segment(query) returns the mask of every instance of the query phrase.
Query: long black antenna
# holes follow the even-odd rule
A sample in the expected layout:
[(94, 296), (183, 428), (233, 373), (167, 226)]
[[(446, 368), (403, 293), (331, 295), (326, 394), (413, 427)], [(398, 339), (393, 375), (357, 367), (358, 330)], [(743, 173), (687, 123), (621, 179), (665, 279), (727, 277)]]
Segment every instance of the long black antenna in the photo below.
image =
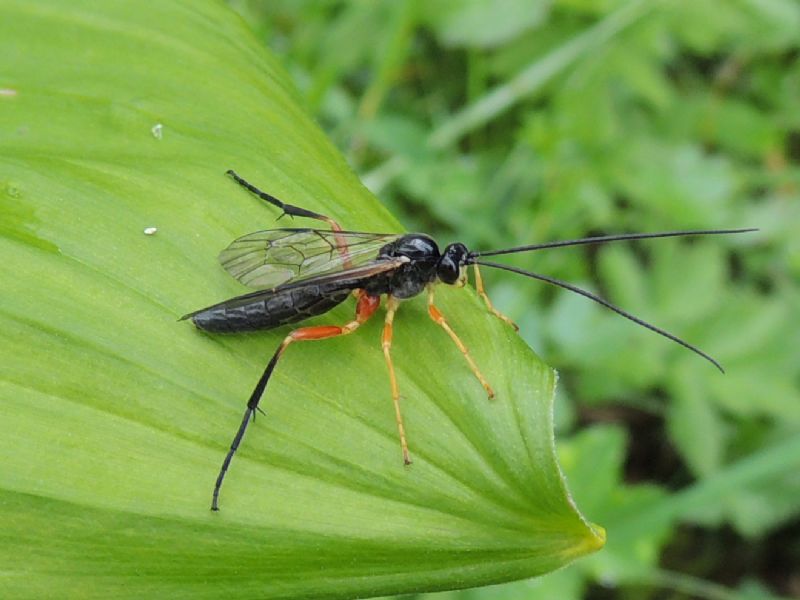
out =
[(706, 230), (696, 230), (653, 233), (640, 233), (593, 237), (571, 240), (550, 242), (482, 252), (470, 252), (469, 257), (492, 256), (561, 247), (603, 243), (617, 241), (658, 238), (706, 235), (731, 234), (759, 231), (755, 228), (746, 228), (742, 229)]
[(716, 360), (698, 348), (670, 333), (641, 319), (614, 305), (602, 298), (592, 293), (560, 280), (528, 271), (515, 267), (496, 263), (473, 260), (472, 262), (482, 266), (504, 270), (516, 273), (560, 287), (576, 293), (592, 300), (606, 307), (629, 320), (675, 342), (697, 354), (709, 361), (724, 374), (724, 369)]

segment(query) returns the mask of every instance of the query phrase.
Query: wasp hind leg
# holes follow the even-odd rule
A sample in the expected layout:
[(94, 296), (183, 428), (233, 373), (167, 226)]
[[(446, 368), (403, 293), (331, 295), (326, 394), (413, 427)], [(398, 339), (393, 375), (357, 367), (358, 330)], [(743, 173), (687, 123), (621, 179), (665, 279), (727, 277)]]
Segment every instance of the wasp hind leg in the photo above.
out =
[(296, 206), (286, 203), (271, 195), (261, 190), (244, 179), (232, 170), (229, 169), (226, 174), (230, 176), (241, 186), (261, 199), (281, 209), (284, 215), (303, 217), (317, 219), (328, 223), (333, 231), (341, 232), (343, 228), (333, 219), (324, 215)]
[(317, 219), (326, 222), (334, 233), (334, 237), (336, 241), (336, 248), (342, 258), (344, 266), (348, 268), (352, 265), (346, 240), (342, 233), (342, 229), (338, 222), (331, 218), (321, 214), (299, 207), (285, 203), (277, 198), (261, 190), (241, 177), (230, 168), (226, 174), (231, 176), (234, 180), (238, 184), (261, 199), (281, 209), (283, 212), (280, 218), (284, 215), (295, 216)]
[(428, 309), (431, 319), (444, 329), (459, 349), (467, 362), (471, 370), (482, 386), (490, 399), (494, 398), (495, 393), (483, 375), (466, 347), (458, 336), (449, 325), (445, 318), (434, 303), (434, 291), (432, 286), (428, 288)]
[(226, 474), (232, 459), (239, 446), (251, 419), (255, 418), (256, 411), (260, 410), (258, 405), (279, 359), (290, 344), (297, 341), (318, 340), (350, 334), (368, 320), (380, 304), (380, 298), (369, 296), (361, 290), (358, 300), (355, 319), (342, 326), (316, 326), (299, 328), (293, 331), (286, 336), (270, 360), (247, 402), (247, 406), (242, 421), (223, 462), (213, 490), (211, 510), (215, 511), (219, 510), (219, 495)]

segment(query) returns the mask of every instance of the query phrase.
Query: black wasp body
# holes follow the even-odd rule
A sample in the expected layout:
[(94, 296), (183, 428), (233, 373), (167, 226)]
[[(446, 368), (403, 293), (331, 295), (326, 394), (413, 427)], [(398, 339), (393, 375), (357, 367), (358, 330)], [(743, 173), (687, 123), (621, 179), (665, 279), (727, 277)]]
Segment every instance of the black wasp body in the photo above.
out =
[(263, 293), (257, 292), (238, 297), (235, 302), (228, 301), (209, 307), (191, 315), (191, 320), (200, 329), (214, 333), (236, 333), (271, 329), (280, 326), (295, 323), (327, 312), (348, 299), (353, 288), (344, 281), (310, 286), (288, 286), (284, 289), (276, 290), (267, 298)]
[[(268, 295), (258, 291), (203, 309), (189, 316), (198, 328), (215, 333), (233, 333), (269, 329), (298, 322), (325, 313), (346, 300), (354, 289), (363, 289), (366, 294), (373, 297), (388, 295), (400, 299), (407, 299), (420, 294), (430, 285), (439, 282), (456, 284), (463, 270), (463, 260), (468, 252), (462, 244), (451, 244), (441, 254), (436, 241), (424, 234), (405, 234), (386, 244), (374, 254), (375, 263), (388, 262), (405, 258), (407, 262), (390, 271), (352, 277), (339, 276), (328, 281), (321, 279), (314, 283), (302, 281), (275, 287)], [(313, 234), (316, 230), (309, 229), (279, 230)]]
[(753, 230), (711, 230), (617, 235), (547, 243), (483, 252), (471, 252), (461, 243), (450, 244), (442, 252), (432, 238), (424, 234), (391, 234), (345, 231), (331, 218), (281, 201), (253, 186), (232, 171), (228, 175), (244, 188), (290, 215), (323, 220), (331, 230), (285, 228), (256, 232), (239, 238), (220, 254), (220, 262), (231, 275), (256, 291), (228, 300), (186, 315), (198, 328), (214, 333), (233, 333), (268, 329), (296, 323), (326, 313), (352, 296), (356, 297), (355, 318), (346, 324), (303, 327), (292, 330), (275, 351), (249, 398), (243, 418), (217, 477), (212, 496), (212, 509), (217, 511), (220, 490), (229, 465), (258, 406), (270, 378), (285, 349), (294, 342), (325, 339), (352, 333), (374, 314), (385, 297), (386, 309), (381, 345), (388, 369), (391, 392), (404, 464), (411, 463), (399, 401), (400, 396), (391, 355), (394, 317), (401, 301), (427, 292), (429, 315), (451, 338), (464, 357), (470, 369), (491, 399), (494, 392), (467, 349), (434, 303), (435, 284), (464, 286), (467, 266), (473, 267), (476, 289), (491, 313), (516, 328), (510, 320), (494, 308), (484, 290), (479, 265), (510, 271), (578, 293), (655, 332), (697, 353), (722, 370), (714, 359), (681, 339), (632, 315), (589, 292), (562, 281), (507, 265), (484, 261), (483, 257), (560, 247), (649, 238), (734, 233)]

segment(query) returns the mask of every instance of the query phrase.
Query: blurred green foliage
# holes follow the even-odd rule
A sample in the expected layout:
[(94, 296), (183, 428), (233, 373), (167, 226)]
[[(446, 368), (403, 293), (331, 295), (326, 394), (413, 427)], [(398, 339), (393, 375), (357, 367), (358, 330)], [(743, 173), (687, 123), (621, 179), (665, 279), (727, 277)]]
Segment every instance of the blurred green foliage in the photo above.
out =
[(278, 53), (303, 92), (307, 109), (319, 119), (365, 181), (409, 228), (484, 249), (613, 232), (756, 226), (761, 233), (690, 241), (666, 240), (593, 249), (568, 249), (515, 257), (510, 262), (582, 285), (707, 350), (727, 367), (724, 377), (694, 355), (574, 295), (500, 273), (487, 274), (494, 302), (521, 325), (521, 335), (561, 373), (558, 419), (560, 448), (572, 491), (590, 519), (608, 525), (609, 545), (600, 555), (540, 580), (501, 587), (436, 595), (436, 599), (563, 598), (757, 598), (800, 595), (800, 359), (800, 202), (800, 4), (792, 0), (671, 1), (510, 0), (338, 2), (230, 0), (261, 38)]

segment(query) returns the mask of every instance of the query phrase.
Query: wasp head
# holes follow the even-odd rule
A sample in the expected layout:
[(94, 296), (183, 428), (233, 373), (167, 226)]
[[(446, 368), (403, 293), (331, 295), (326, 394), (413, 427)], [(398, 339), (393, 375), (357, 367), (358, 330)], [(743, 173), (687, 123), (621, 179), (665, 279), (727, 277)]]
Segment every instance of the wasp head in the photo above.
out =
[(444, 283), (461, 287), (466, 284), (466, 273), (465, 268), (469, 253), (465, 245), (461, 243), (454, 243), (447, 246), (444, 251), (437, 264), (437, 278)]

